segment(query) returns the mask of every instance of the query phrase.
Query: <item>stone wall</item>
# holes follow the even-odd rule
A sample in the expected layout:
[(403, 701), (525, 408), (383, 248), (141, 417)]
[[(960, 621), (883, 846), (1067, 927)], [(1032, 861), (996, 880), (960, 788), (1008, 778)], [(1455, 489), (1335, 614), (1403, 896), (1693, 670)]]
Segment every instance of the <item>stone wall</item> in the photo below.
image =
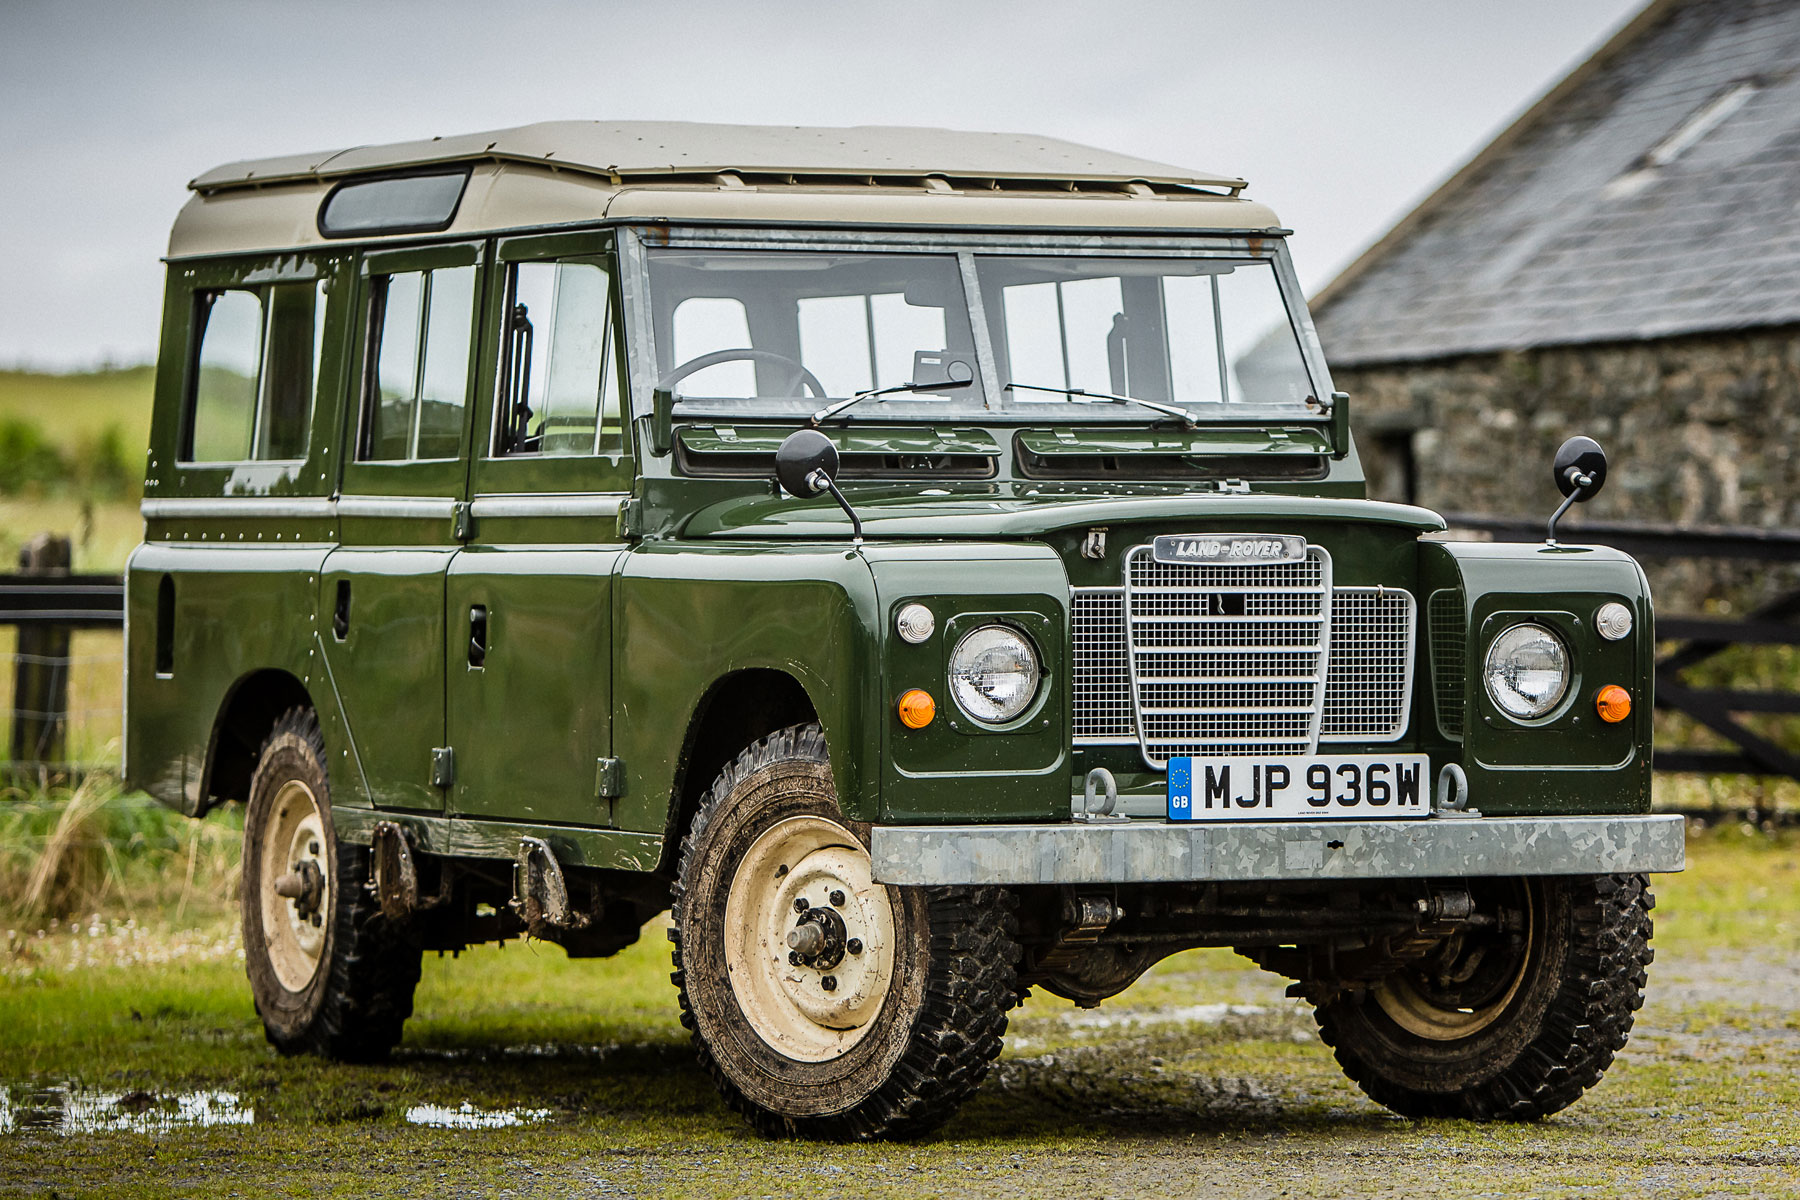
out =
[[(1543, 348), (1408, 364), (1333, 369), (1337, 386), (1348, 393), (1373, 497), (1411, 500), (1437, 510), (1545, 518), (1560, 499), (1549, 474), (1552, 455), (1565, 437), (1582, 432), (1597, 439), (1609, 453), (1610, 475), (1602, 495), (1576, 511), (1571, 527), (1582, 518), (1776, 527), (1800, 527), (1800, 326), (1643, 342)], [(1683, 606), (1756, 603), (1793, 582), (1800, 572), (1736, 566), (1718, 568), (1648, 563), (1654, 585)]]

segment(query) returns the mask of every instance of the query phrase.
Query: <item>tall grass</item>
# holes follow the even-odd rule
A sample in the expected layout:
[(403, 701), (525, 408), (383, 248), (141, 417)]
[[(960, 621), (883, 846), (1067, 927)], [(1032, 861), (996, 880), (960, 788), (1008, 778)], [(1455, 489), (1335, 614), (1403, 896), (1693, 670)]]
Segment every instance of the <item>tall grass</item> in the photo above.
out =
[(101, 911), (120, 912), (140, 921), (171, 919), (178, 923), (191, 914), (222, 909), (234, 904), (239, 878), (241, 815), (232, 808), (201, 821), (188, 820), (138, 793), (123, 793), (116, 781), (94, 774), (76, 786), (0, 793), (0, 915), (28, 926)]

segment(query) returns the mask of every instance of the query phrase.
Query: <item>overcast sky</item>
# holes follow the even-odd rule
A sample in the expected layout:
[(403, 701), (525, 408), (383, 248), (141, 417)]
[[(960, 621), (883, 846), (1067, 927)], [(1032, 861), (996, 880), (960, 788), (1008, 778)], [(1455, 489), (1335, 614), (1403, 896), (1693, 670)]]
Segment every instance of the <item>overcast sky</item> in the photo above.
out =
[(0, 0), (0, 110), (7, 152), (0, 168), (0, 363), (67, 367), (153, 358), (162, 290), (160, 255), (189, 178), (223, 161), (568, 118), (655, 119), (791, 124), (899, 124), (1042, 133), (1170, 162), (1237, 174), (1296, 231), (1292, 250), (1309, 293), (1320, 286), (1639, 7), (1638, 0), (1050, 0), (1013, 4), (982, 0), (613, 2), (237, 2)]

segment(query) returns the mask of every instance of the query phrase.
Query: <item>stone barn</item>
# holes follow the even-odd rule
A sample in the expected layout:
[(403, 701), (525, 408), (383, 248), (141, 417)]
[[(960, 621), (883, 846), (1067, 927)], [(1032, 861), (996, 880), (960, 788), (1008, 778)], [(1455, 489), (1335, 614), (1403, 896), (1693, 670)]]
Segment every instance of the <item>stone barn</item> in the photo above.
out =
[[(1315, 297), (1312, 308), (1338, 386), (1348, 392), (1373, 495), (1456, 512), (1541, 517), (1557, 500), (1548, 467), (1559, 441), (1578, 431), (1599, 438), (1613, 461), (1607, 490), (1572, 518), (1788, 527), (1800, 520), (1800, 4), (1792, 0), (1660, 0), (1650, 5)], [(1682, 574), (1687, 601), (1704, 599), (1703, 579)], [(1740, 585), (1760, 577), (1734, 571)]]

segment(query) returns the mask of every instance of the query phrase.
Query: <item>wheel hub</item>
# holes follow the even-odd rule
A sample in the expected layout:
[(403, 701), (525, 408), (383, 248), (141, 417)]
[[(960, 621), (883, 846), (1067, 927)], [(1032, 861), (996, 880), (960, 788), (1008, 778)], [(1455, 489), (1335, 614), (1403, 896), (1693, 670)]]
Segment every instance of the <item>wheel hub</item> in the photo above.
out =
[(728, 974), (742, 1010), (761, 1038), (784, 1055), (805, 1061), (828, 1061), (860, 1043), (883, 1006), (892, 977), (894, 950), (893, 910), (886, 887), (873, 881), (868, 852), (845, 828), (825, 818), (807, 816), (781, 820), (754, 841), (735, 870), (727, 899), (725, 943)]
[(283, 784), (269, 808), (264, 834), (260, 900), (263, 932), (270, 962), (279, 983), (290, 991), (302, 991), (314, 977), (323, 953), (332, 895), (324, 822), (316, 797), (304, 782), (291, 779)]
[(1382, 981), (1373, 990), (1374, 999), (1395, 1024), (1419, 1037), (1436, 1041), (1453, 1041), (1473, 1035), (1493, 1024), (1512, 1002), (1527, 974), (1535, 932), (1535, 915), (1528, 895), (1500, 905), (1491, 930), (1456, 932), (1418, 963)]

